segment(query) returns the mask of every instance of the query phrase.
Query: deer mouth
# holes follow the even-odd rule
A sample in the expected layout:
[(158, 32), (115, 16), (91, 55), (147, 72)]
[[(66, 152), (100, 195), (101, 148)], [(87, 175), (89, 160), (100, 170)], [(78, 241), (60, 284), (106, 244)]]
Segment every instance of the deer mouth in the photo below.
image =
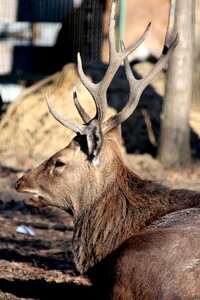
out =
[(24, 204), (29, 205), (27, 206), (38, 207), (42, 207), (46, 205), (44, 205), (45, 199), (40, 193), (31, 193), (31, 197), (30, 197), (26, 199), (24, 199)]

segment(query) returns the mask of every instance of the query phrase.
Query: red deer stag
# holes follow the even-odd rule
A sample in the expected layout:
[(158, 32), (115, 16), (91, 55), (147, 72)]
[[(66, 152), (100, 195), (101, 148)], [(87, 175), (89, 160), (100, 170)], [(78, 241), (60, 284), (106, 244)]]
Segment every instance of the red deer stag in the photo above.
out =
[[(76, 107), (85, 124), (76, 124), (67, 119), (63, 118), (53, 109), (47, 97), (47, 104), (52, 115), (64, 126), (74, 131), (77, 135), (66, 148), (59, 151), (39, 166), (23, 176), (16, 184), (17, 191), (32, 193), (32, 197), (24, 202), (37, 208), (49, 205), (55, 206), (71, 212), (74, 220), (74, 232), (73, 239), (74, 259), (77, 269), (82, 273), (87, 273), (91, 278), (95, 286), (100, 287), (97, 296), (101, 299), (150, 299), (200, 299), (200, 241), (200, 231), (198, 227), (198, 208), (194, 221), (189, 208), (196, 207), (200, 204), (200, 193), (194, 191), (170, 189), (157, 183), (141, 179), (124, 165), (120, 151), (120, 140), (119, 125), (131, 115), (136, 107), (142, 92), (146, 87), (167, 63), (178, 42), (177, 37), (169, 48), (165, 47), (161, 57), (150, 72), (144, 78), (139, 80), (134, 77), (128, 62), (127, 56), (142, 43), (146, 36), (150, 26), (148, 25), (142, 36), (132, 45), (125, 50), (121, 42), (121, 51), (116, 51), (114, 30), (115, 22), (114, 17), (116, 4), (113, 0), (111, 11), (109, 29), (109, 40), (110, 56), (109, 65), (104, 77), (99, 83), (91, 83), (83, 72), (80, 55), (78, 55), (78, 72), (81, 80), (93, 97), (96, 107), (96, 115), (91, 119), (80, 104), (75, 91), (73, 96)], [(123, 61), (129, 85), (130, 93), (126, 106), (119, 112), (104, 122), (107, 108), (107, 89), (117, 70)], [(163, 225), (162, 216), (170, 216), (173, 211), (173, 218), (169, 217), (167, 228)], [(158, 224), (153, 226), (156, 220)]]

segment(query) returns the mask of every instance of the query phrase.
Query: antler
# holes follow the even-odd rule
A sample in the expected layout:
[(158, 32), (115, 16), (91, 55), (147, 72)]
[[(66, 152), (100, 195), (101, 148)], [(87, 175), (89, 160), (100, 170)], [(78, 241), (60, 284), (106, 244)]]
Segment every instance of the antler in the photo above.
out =
[(92, 83), (86, 76), (83, 71), (81, 58), (79, 52), (77, 56), (78, 64), (78, 73), (81, 80), (84, 85), (88, 90), (92, 96), (94, 100), (96, 107), (96, 114), (95, 118), (102, 122), (105, 117), (107, 109), (107, 90), (116, 72), (123, 61), (130, 53), (140, 46), (146, 37), (148, 32), (150, 28), (151, 23), (148, 24), (144, 32), (140, 38), (134, 43), (122, 52), (118, 52), (115, 45), (116, 41), (115, 40), (115, 18), (116, 1), (113, 1), (111, 8), (109, 28), (109, 65), (103, 79), (98, 83)]
[[(117, 114), (113, 116), (109, 119), (103, 124), (102, 129), (103, 133), (107, 132), (113, 128), (117, 126), (126, 120), (133, 112), (137, 106), (138, 103), (141, 95), (143, 91), (148, 85), (158, 74), (162, 69), (165, 66), (177, 45), (179, 40), (178, 33), (176, 37), (170, 47), (164, 46), (161, 56), (157, 62), (154, 66), (145, 77), (139, 80), (135, 78), (131, 70), (127, 56), (124, 61), (126, 74), (129, 84), (129, 98), (125, 107)], [(124, 46), (122, 41), (121, 44), (121, 48), (124, 49)]]
[[(46, 95), (46, 98), (48, 107), (50, 112), (58, 122), (77, 133), (86, 136), (88, 147), (88, 154), (96, 158), (99, 153), (103, 143), (102, 132), (105, 133), (123, 122), (132, 114), (136, 107), (143, 91), (146, 87), (160, 71), (168, 61), (178, 42), (178, 35), (169, 48), (165, 47), (159, 60), (153, 68), (143, 79), (137, 80), (132, 73), (127, 56), (138, 47), (139, 47), (146, 37), (151, 23), (149, 23), (141, 37), (134, 43), (126, 49), (124, 47), (121, 41), (121, 51), (117, 52), (115, 44), (115, 18), (116, 0), (113, 0), (110, 13), (109, 32), (109, 65), (103, 79), (97, 83), (93, 83), (88, 79), (83, 71), (81, 58), (79, 52), (77, 56), (78, 66), (78, 73), (81, 81), (93, 97), (96, 107), (96, 114), (94, 118), (91, 118), (84, 110), (79, 102), (76, 91), (73, 92), (73, 99), (78, 112), (84, 122), (82, 125), (77, 124), (59, 115), (52, 107)], [(107, 90), (111, 82), (119, 67), (124, 60), (126, 74), (129, 84), (130, 93), (128, 101), (125, 107), (120, 112), (103, 123), (107, 110)]]
[(52, 106), (49, 100), (49, 98), (47, 94), (45, 95), (48, 108), (50, 112), (56, 120), (64, 126), (70, 129), (76, 133), (84, 134), (86, 125), (82, 125), (74, 123), (75, 122), (70, 121), (67, 119), (62, 117)]
[(76, 89), (74, 89), (73, 93), (73, 97), (74, 103), (78, 112), (85, 124), (89, 123), (91, 120), (90, 116), (88, 115), (81, 105), (78, 99), (77, 92), (76, 94)]

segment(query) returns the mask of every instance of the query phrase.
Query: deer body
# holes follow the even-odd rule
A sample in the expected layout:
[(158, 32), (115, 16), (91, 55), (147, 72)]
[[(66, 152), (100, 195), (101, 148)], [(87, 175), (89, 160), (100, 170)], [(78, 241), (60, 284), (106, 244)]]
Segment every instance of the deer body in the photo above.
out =
[[(84, 202), (87, 205), (82, 205), (81, 213), (77, 213), (74, 217), (74, 234), (73, 245), (76, 265), (82, 273), (94, 265), (114, 250), (126, 240), (164, 215), (171, 212), (188, 208), (200, 206), (200, 193), (194, 191), (182, 190), (171, 190), (155, 182), (144, 180), (140, 178), (125, 166), (117, 150), (118, 145), (113, 141), (105, 139), (109, 146), (114, 149), (108, 151), (113, 155), (116, 151), (115, 157), (112, 157), (113, 167), (106, 158), (105, 165), (105, 169), (100, 180), (105, 185), (100, 188), (100, 194), (94, 192), (95, 198), (92, 203), (91, 198), (88, 202), (87, 195)], [(84, 194), (89, 195), (92, 187)], [(93, 176), (93, 182), (96, 182), (96, 178)], [(102, 180), (106, 177), (106, 182)], [(87, 179), (89, 175), (86, 174)]]
[[(104, 137), (104, 144), (99, 158), (100, 162), (98, 166), (92, 166), (85, 153), (81, 151), (81, 145), (76, 141), (72, 141), (70, 145), (57, 153), (37, 168), (24, 175), (17, 184), (18, 191), (33, 192), (33, 197), (24, 201), (26, 204), (37, 206), (54, 205), (72, 213), (74, 218), (74, 232), (73, 239), (74, 259), (77, 269), (82, 273), (87, 273), (96, 288), (99, 299), (150, 299), (165, 299), (163, 295), (174, 296), (170, 299), (176, 296), (185, 297), (179, 299), (187, 299), (199, 280), (200, 272), (200, 249), (198, 241), (200, 237), (200, 231), (198, 227), (200, 222), (200, 212), (195, 224), (190, 217), (190, 212), (187, 208), (200, 206), (200, 194), (194, 191), (184, 190), (173, 190), (154, 182), (141, 179), (124, 165), (120, 152), (120, 147), (115, 130)], [(174, 220), (179, 224), (174, 226), (173, 222), (169, 221), (168, 228), (160, 228), (148, 229), (155, 221), (162, 226), (161, 216), (170, 216), (169, 212), (177, 212)], [(186, 215), (183, 221), (180, 217), (183, 209), (186, 209)], [(199, 289), (195, 288), (195, 296), (200, 295), (200, 284)], [(78, 159), (79, 165), (75, 164), (74, 159)], [(189, 266), (194, 263), (194, 268)], [(78, 184), (81, 180), (82, 184)]]
[(200, 255), (199, 244), (200, 232), (198, 226), (194, 225), (187, 225), (171, 228), (158, 229), (140, 232), (127, 240), (110, 255), (109, 255), (87, 273), (93, 281), (98, 291), (96, 295), (101, 299), (130, 300), (134, 299), (145, 300), (156, 300), (160, 299), (171, 300), (181, 299), (183, 300), (200, 299)]
[[(199, 225), (200, 215), (197, 209), (197, 218), (194, 223), (189, 208), (200, 206), (200, 193), (186, 190), (172, 190), (153, 182), (141, 179), (126, 167), (121, 156), (119, 125), (130, 116), (136, 107), (143, 90), (167, 63), (178, 42), (177, 37), (169, 48), (164, 47), (163, 53), (153, 68), (143, 79), (137, 80), (133, 75), (128, 62), (127, 56), (142, 43), (149, 29), (149, 24), (142, 36), (131, 46), (124, 50), (123, 42), (119, 53), (115, 48), (114, 23), (115, 0), (113, 2), (110, 17), (109, 34), (110, 60), (108, 69), (103, 79), (98, 83), (91, 83), (83, 72), (80, 55), (78, 55), (78, 70), (80, 78), (93, 97), (96, 107), (96, 114), (93, 119), (86, 113), (79, 102), (76, 92), (73, 93), (75, 105), (84, 123), (80, 125), (62, 117), (53, 109), (47, 97), (47, 103), (51, 113), (58, 122), (74, 131), (77, 135), (67, 147), (59, 151), (38, 167), (23, 176), (16, 184), (17, 191), (33, 193), (24, 203), (38, 207), (49, 205), (55, 206), (70, 212), (74, 219), (74, 234), (73, 238), (74, 260), (77, 268), (82, 274), (87, 272), (94, 284), (99, 290), (95, 298), (99, 295), (99, 299), (121, 299), (126, 300), (139, 299), (143, 300), (172, 299), (193, 299), (188, 296), (200, 299), (199, 269), (200, 255), (199, 239), (200, 235)], [(117, 70), (123, 61), (130, 90), (130, 95), (126, 105), (119, 113), (104, 122), (107, 108), (107, 100), (106, 95), (108, 87)], [(168, 228), (157, 228), (163, 226), (162, 215), (167, 217)], [(170, 213), (180, 211), (171, 220)], [(181, 218), (183, 209), (186, 217)], [(153, 223), (155, 228), (149, 228)]]

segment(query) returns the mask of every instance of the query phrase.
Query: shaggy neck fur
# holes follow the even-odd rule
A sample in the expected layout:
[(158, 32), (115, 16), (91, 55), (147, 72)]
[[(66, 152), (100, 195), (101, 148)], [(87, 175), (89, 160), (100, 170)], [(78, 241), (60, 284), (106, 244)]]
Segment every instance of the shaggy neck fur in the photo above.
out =
[(118, 175), (112, 186), (107, 193), (106, 196), (96, 200), (96, 202), (88, 206), (83, 213), (74, 220), (75, 223), (73, 244), (74, 250), (74, 257), (77, 268), (82, 273), (86, 271), (114, 250), (127, 239), (140, 230), (148, 226), (151, 222), (168, 213), (186, 208), (197, 206), (200, 202), (200, 197), (199, 193), (185, 190), (171, 190), (159, 184), (141, 179), (124, 166), (118, 171)]

